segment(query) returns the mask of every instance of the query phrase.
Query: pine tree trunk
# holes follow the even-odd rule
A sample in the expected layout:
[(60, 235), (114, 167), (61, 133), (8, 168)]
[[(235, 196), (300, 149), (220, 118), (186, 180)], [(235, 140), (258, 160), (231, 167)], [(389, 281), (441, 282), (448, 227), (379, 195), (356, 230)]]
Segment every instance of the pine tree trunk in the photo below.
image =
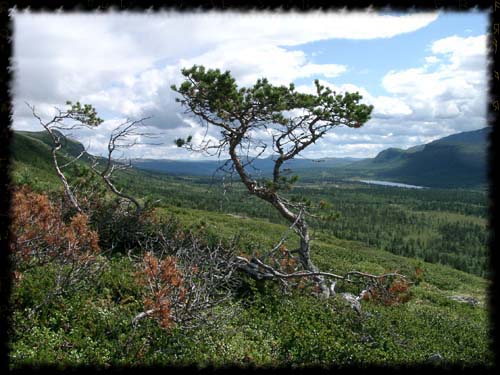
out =
[[(306, 223), (301, 219), (297, 224), (297, 231), (300, 237), (300, 246), (298, 250), (299, 254), (299, 259), (304, 269), (313, 272), (319, 272), (318, 266), (315, 266), (311, 259), (310, 254), (310, 239), (308, 227)], [(314, 276), (313, 278), (315, 282), (317, 282), (321, 292), (321, 295), (328, 298), (330, 294), (330, 290), (326, 284), (324, 278), (321, 276)]]
[[(256, 182), (252, 180), (246, 172), (236, 152), (236, 148), (242, 138), (236, 138), (231, 142), (229, 152), (235, 168), (245, 186), (251, 194), (255, 195), (273, 205), (280, 213), (284, 218), (288, 220), (291, 224), (295, 224), (295, 230), (300, 238), (300, 246), (298, 250), (300, 263), (305, 270), (312, 272), (318, 272), (319, 270), (313, 263), (310, 257), (310, 237), (308, 227), (303, 216), (301, 217), (290, 210), (276, 192), (267, 188), (259, 186)], [(319, 286), (322, 296), (328, 298), (330, 294), (330, 290), (326, 285), (324, 278), (321, 276), (314, 276), (313, 279)]]

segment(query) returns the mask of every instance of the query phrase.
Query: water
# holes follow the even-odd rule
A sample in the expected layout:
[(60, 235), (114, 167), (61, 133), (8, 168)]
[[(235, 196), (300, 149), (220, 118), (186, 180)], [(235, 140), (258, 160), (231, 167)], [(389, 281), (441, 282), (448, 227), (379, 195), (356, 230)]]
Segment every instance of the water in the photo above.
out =
[(358, 180), (361, 182), (371, 184), (375, 184), (380, 185), (397, 187), (410, 188), (421, 189), (426, 187), (406, 184), (393, 182), (374, 180)]

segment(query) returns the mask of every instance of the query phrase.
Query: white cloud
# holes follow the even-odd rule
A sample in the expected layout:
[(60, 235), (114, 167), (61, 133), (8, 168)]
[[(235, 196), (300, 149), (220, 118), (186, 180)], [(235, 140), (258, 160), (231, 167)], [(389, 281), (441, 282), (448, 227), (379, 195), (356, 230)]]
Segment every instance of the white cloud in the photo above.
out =
[[(382, 15), (366, 12), (347, 13), (311, 12), (306, 14), (298, 13), (251, 13), (219, 12), (191, 13), (161, 12), (153, 14), (123, 13), (79, 14), (34, 13), (14, 11), (14, 61), (17, 71), (23, 76), (15, 83), (16, 95), (29, 96), (31, 100), (65, 97), (91, 93), (106, 87), (112, 82), (126, 81), (129, 77), (152, 67), (157, 63), (168, 65), (178, 62), (180, 57), (190, 59), (225, 45), (236, 44), (242, 46), (268, 45), (279, 46), (293, 46), (319, 40), (335, 38), (365, 39), (390, 37), (426, 26), (437, 18), (437, 13), (424, 13), (404, 16)], [(255, 60), (253, 56), (247, 55), (250, 61)]]
[(253, 84), (259, 78), (266, 77), (272, 84), (288, 84), (298, 78), (302, 78), (320, 74), (330, 77), (338, 76), (347, 70), (347, 66), (335, 64), (315, 64), (309, 63), (303, 51), (288, 51), (283, 48), (269, 44), (260, 44), (242, 45), (238, 43), (226, 43), (206, 53), (190, 59), (180, 59), (180, 67), (190, 67), (195, 64), (202, 65), (223, 70), (229, 70), (237, 79), (238, 84), (245, 85)]
[(440, 56), (430, 59), (435, 67), (431, 69), (430, 65), (399, 71), (390, 71), (383, 78), (382, 85), (388, 92), (403, 100), (411, 109), (414, 115), (410, 119), (429, 122), (434, 119), (453, 120), (453, 124), (446, 121), (440, 122), (440, 126), (452, 128), (456, 131), (471, 130), (486, 126), (486, 108), (485, 104), (487, 59), (486, 54), (486, 35), (465, 38), (454, 36), (435, 41), (431, 46), (432, 52)]
[(428, 56), (426, 57), (425, 58), (425, 62), (429, 65), (438, 63), (441, 60), (439, 59), (435, 56)]
[[(450, 68), (457, 69), (467, 67), (478, 69), (478, 64), (485, 54), (487, 41), (485, 35), (475, 37), (469, 37), (465, 38), (457, 36), (453, 36), (441, 39), (433, 43), (431, 49), (433, 53), (438, 54), (447, 55), (450, 57), (451, 63)], [(471, 62), (476, 64), (472, 65)], [(467, 64), (464, 67), (463, 64)]]
[[(243, 41), (263, 43), (270, 43), (275, 45), (290, 46), (303, 44), (314, 41), (338, 38), (349, 39), (364, 39), (389, 38), (400, 34), (414, 31), (426, 26), (437, 19), (438, 12), (420, 13), (408, 15), (383, 15), (372, 12), (329, 12), (317, 11), (305, 13), (255, 12), (248, 13), (226, 12), (222, 13), (212, 12), (195, 15), (185, 15), (182, 21), (194, 28), (195, 40), (204, 43), (216, 40), (220, 43), (225, 43), (231, 41)], [(186, 24), (180, 27), (185, 28)]]
[[(401, 146), (431, 138), (443, 132), (478, 127), (484, 120), (485, 62), (485, 37), (462, 38), (454, 36), (436, 41), (431, 47), (432, 56), (425, 57), (426, 65), (402, 71), (389, 71), (382, 83), (388, 95), (373, 95), (365, 88), (349, 84), (335, 86), (325, 81), (350, 72), (350, 67), (333, 61), (323, 64), (314, 63), (301, 48), (303, 44), (335, 38), (354, 39), (389, 38), (423, 28), (437, 19), (438, 13), (421, 13), (405, 15), (382, 15), (371, 12), (339, 13), (324, 12), (296, 13), (173, 13), (137, 14), (133, 13), (69, 14), (63, 15), (44, 13), (35, 14), (14, 12), (15, 128), (34, 128), (30, 112), (25, 109), (24, 100), (35, 104), (48, 116), (52, 107), (63, 103), (68, 99), (91, 103), (111, 122), (93, 135), (82, 133), (83, 141), (91, 140), (96, 152), (105, 146), (107, 127), (125, 117), (136, 118), (153, 115), (147, 124), (161, 132), (162, 145), (157, 147), (140, 146), (134, 149), (134, 156), (153, 157), (196, 157), (172, 145), (173, 139), (192, 134), (197, 141), (206, 133), (199, 123), (185, 117), (169, 85), (181, 83), (180, 69), (196, 63), (212, 68), (230, 69), (240, 85), (253, 84), (257, 78), (266, 77), (274, 84), (286, 84), (301, 78), (318, 78), (338, 91), (359, 91), (364, 97), (363, 102), (375, 105), (373, 119), (362, 129), (336, 129), (337, 138), (328, 138), (314, 146), (309, 154), (356, 156), (369, 156), (397, 140)], [(332, 141), (342, 141), (341, 149), (331, 150)], [(312, 86), (299, 86), (303, 91), (312, 90)], [(388, 138), (389, 132), (397, 135)], [(216, 131), (207, 136), (217, 136)]]
[[(395, 117), (400, 118), (403, 116), (410, 115), (413, 111), (406, 102), (397, 97), (383, 96), (384, 95), (377, 96), (371, 95), (366, 88), (350, 84), (346, 84), (336, 85), (324, 80), (319, 80), (321, 85), (329, 88), (337, 93), (353, 92), (357, 92), (363, 96), (361, 103), (374, 106), (374, 109), (372, 113), (372, 118), (382, 118)], [(309, 85), (301, 85), (297, 87), (297, 90), (305, 93), (314, 94), (315, 92), (315, 87), (313, 83)]]
[[(418, 144), (422, 144), (453, 133), (481, 128), (487, 125), (486, 118), (486, 36), (462, 38), (455, 36), (438, 40), (431, 44), (432, 52), (439, 56), (428, 57), (423, 66), (398, 71), (392, 70), (383, 77), (382, 85), (389, 94), (376, 96), (371, 94), (364, 88), (350, 84), (336, 85), (324, 81), (320, 82), (338, 92), (358, 92), (364, 96), (362, 102), (374, 105), (372, 119), (363, 127), (356, 130), (356, 134), (350, 129), (340, 128), (317, 144), (316, 154), (327, 154), (332, 145), (360, 154), (357, 148), (361, 143), (366, 145), (364, 156), (372, 156), (388, 147), (396, 147), (407, 148)], [(303, 92), (313, 92), (313, 86), (298, 86)], [(335, 154), (340, 155), (342, 151)]]
[(395, 97), (381, 96), (377, 96), (379, 97), (374, 97), (370, 100), (368, 100), (370, 104), (373, 104), (375, 108), (373, 113), (373, 117), (383, 117), (406, 116), (412, 114), (413, 112), (409, 105), (402, 100)]

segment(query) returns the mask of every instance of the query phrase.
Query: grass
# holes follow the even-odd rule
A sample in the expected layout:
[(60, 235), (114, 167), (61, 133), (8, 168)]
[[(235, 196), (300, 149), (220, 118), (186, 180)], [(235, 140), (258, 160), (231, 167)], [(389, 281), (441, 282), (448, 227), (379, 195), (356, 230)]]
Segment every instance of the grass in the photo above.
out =
[[(12, 366), (58, 363), (62, 365), (89, 364), (107, 366), (134, 364), (217, 366), (231, 365), (284, 366), (341, 366), (423, 364), (432, 355), (438, 353), (449, 363), (460, 366), (493, 365), (493, 354), (489, 347), (488, 312), (485, 305), (471, 306), (450, 300), (448, 296), (459, 294), (471, 295), (484, 301), (487, 282), (483, 279), (442, 266), (423, 263), (364, 246), (358, 243), (330, 238), (315, 241), (315, 259), (321, 267), (342, 272), (353, 269), (376, 272), (397, 268), (404, 272), (410, 272), (418, 265), (424, 268), (424, 281), (411, 288), (412, 299), (405, 304), (386, 306), (362, 301), (364, 315), (361, 319), (338, 298), (327, 302), (296, 293), (282, 295), (273, 284), (259, 285), (247, 278), (242, 294), (232, 301), (234, 315), (228, 319), (187, 332), (161, 330), (154, 321), (145, 320), (135, 329), (131, 324), (132, 317), (141, 310), (141, 290), (133, 278), (135, 268), (126, 256), (117, 256), (106, 260), (105, 271), (97, 284), (78, 293), (56, 301), (31, 319), (26, 318), (29, 305), (40, 296), (20, 287), (14, 295), (18, 307), (14, 315), (15, 332), (12, 345)], [(34, 289), (47, 273), (42, 271), (26, 275), (25, 289), (31, 277)], [(277, 226), (262, 236), (261, 242), (273, 243), (273, 235), (286, 228)], [(228, 219), (224, 216), (215, 218), (209, 226), (219, 227)], [(256, 229), (266, 226), (265, 221), (251, 220)]]
[[(417, 268), (423, 269), (422, 279), (410, 288), (410, 299), (406, 303), (386, 306), (369, 301), (361, 301), (364, 314), (360, 319), (340, 297), (324, 301), (296, 290), (284, 295), (277, 284), (259, 282), (241, 275), (241, 284), (234, 298), (227, 302), (234, 313), (226, 319), (186, 331), (174, 328), (168, 331), (161, 329), (154, 320), (146, 319), (136, 326), (131, 323), (133, 317), (143, 310), (144, 291), (135, 278), (137, 268), (128, 256), (120, 253), (99, 257), (103, 270), (98, 280), (69, 295), (56, 299), (36, 313), (31, 309), (42, 301), (53, 276), (49, 265), (26, 271), (12, 293), (13, 316), (10, 339), (12, 369), (45, 364), (114, 366), (123, 365), (241, 365), (303, 367), (312, 365), (339, 366), (379, 364), (395, 366), (426, 363), (433, 354), (441, 354), (444, 362), (463, 367), (475, 365), (493, 366), (494, 358), (491, 346), (488, 302), (489, 280), (447, 266), (392, 254), (374, 245), (335, 236), (327, 227), (313, 230), (312, 259), (320, 269), (340, 274), (353, 270), (376, 273), (396, 270), (414, 279)], [(284, 221), (256, 208), (260, 206), (252, 200), (238, 201), (240, 212), (230, 202), (217, 213), (212, 203), (219, 192), (207, 192), (207, 185), (191, 179), (176, 179), (135, 171), (120, 177), (122, 186), (150, 194), (164, 197), (165, 201), (158, 211), (162, 216), (174, 216), (183, 225), (205, 236), (225, 241), (237, 237), (237, 249), (248, 253), (270, 249), (289, 228)], [(378, 189), (354, 184), (340, 185), (333, 200), (355, 204), (363, 210), (395, 204), (394, 209), (418, 217), (421, 224), (427, 220), (466, 223), (484, 226), (486, 220), (481, 216), (483, 195), (470, 193), (468, 202), (457, 201), (460, 192), (400, 192), (396, 190)], [(19, 158), (15, 159), (13, 171), (16, 181), (26, 181), (45, 191), (59, 189), (46, 159), (40, 158), (40, 166)], [(302, 192), (320, 197), (333, 191), (320, 184), (303, 185)], [(470, 296), (480, 301), (479, 305), (470, 305), (449, 299), (455, 295)], [(450, 205), (445, 211), (422, 209), (428, 204), (432, 207), (431, 198)], [(286, 244), (290, 249), (298, 245), (298, 238), (291, 233)], [(339, 291), (356, 291), (339, 282)], [(432, 231), (427, 230), (423, 235), (430, 239)], [(202, 204), (212, 209), (194, 209)], [(29, 148), (21, 152), (39, 152)]]

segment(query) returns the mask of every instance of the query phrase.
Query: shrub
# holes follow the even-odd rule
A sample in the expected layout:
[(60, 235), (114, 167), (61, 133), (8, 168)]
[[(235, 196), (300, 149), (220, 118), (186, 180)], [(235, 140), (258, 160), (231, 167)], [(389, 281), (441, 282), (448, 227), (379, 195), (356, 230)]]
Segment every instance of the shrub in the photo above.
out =
[(11, 244), (11, 253), (14, 265), (14, 280), (20, 282), (22, 278), (22, 273), (37, 266), (52, 264), (57, 270), (57, 274), (54, 279), (54, 284), (51, 294), (56, 295), (68, 292), (82, 281), (86, 282), (97, 273), (96, 266), (96, 256), (100, 253), (98, 233), (90, 228), (87, 215), (80, 213), (69, 218), (67, 223), (63, 219), (63, 211), (61, 205), (50, 201), (46, 195), (34, 192), (26, 187), (20, 187), (13, 192), (12, 223), (11, 229), (14, 239)]
[(11, 246), (12, 253), (17, 266), (21, 268), (34, 262), (38, 264), (45, 264), (57, 259), (63, 262), (74, 261), (85, 261), (99, 253), (100, 249), (98, 245), (98, 233), (90, 229), (87, 214), (77, 214), (70, 218), (69, 223), (63, 223), (61, 207), (49, 201), (46, 195), (32, 192), (25, 186), (14, 191), (13, 198), (12, 221), (12, 231), (14, 235), (14, 240)]
[(189, 230), (180, 230), (175, 223), (168, 220), (163, 223), (157, 222), (157, 232), (149, 234), (141, 244), (144, 253), (141, 264), (136, 275), (140, 283), (145, 286), (144, 311), (133, 318), (134, 322), (149, 316), (157, 319), (162, 327), (169, 329), (176, 325), (186, 328), (193, 328), (197, 326), (214, 322), (219, 318), (232, 313), (231, 309), (226, 307), (225, 302), (230, 300), (240, 279), (235, 275), (236, 267), (234, 260), (234, 247), (213, 241)]
[(169, 256), (163, 259), (158, 259), (153, 253), (149, 252), (144, 255), (143, 260), (144, 265), (143, 272), (139, 273), (139, 279), (148, 288), (148, 293), (144, 299), (144, 306), (149, 314), (159, 320), (161, 327), (166, 328), (170, 328), (174, 326), (175, 322), (175, 318), (173, 309), (185, 302), (186, 292), (183, 277), (177, 266), (175, 257)]
[(395, 279), (390, 281), (385, 278), (381, 278), (371, 285), (367, 290), (368, 292), (363, 295), (363, 299), (368, 300), (388, 306), (396, 304), (408, 302), (411, 296), (410, 287), (411, 284), (405, 279)]

